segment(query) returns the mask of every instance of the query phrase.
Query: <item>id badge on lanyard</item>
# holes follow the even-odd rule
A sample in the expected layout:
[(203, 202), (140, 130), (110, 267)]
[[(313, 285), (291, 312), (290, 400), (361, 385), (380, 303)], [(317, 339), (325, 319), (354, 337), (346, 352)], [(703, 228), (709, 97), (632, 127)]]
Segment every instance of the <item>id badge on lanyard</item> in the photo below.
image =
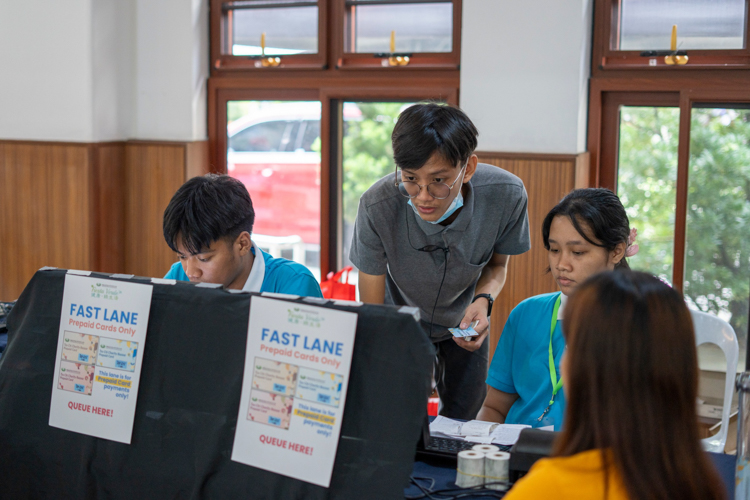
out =
[(556, 327), (559, 309), (561, 302), (561, 295), (559, 295), (555, 302), (553, 310), (550, 331), (549, 354), (549, 363), (550, 377), (553, 390), (552, 392), (552, 396), (546, 408), (537, 420), (540, 422), (551, 409), (551, 408), (554, 403), (556, 394), (559, 391), (563, 384), (562, 378), (558, 379), (554, 363), (554, 359), (552, 343), (553, 334)]

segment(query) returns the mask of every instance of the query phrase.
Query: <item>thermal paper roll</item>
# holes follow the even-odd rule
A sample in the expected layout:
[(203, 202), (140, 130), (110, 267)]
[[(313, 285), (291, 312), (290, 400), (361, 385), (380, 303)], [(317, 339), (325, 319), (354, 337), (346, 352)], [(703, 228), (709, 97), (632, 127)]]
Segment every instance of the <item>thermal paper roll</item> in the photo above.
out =
[[(510, 454), (506, 452), (498, 452), (485, 453), (485, 483), (493, 483), (501, 481), (507, 483), (509, 480), (509, 466)], [(509, 486), (502, 484), (488, 484), (486, 488), (498, 490), (507, 490)]]
[(460, 487), (469, 487), (484, 485), (484, 465), (485, 453), (472, 450), (459, 451), (458, 458), (456, 484)]

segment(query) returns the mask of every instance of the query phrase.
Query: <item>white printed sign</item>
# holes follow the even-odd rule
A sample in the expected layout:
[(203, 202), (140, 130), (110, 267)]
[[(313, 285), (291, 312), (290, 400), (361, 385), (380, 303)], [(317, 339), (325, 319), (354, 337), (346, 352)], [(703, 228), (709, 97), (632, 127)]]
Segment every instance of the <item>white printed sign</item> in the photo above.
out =
[(232, 455), (232, 460), (325, 487), (329, 486), (336, 454), (346, 397), (358, 315), (305, 304), (293, 303), (261, 297), (252, 297), (241, 400)]
[(131, 438), (153, 286), (66, 274), (52, 392), (49, 425), (55, 427), (97, 437), (130, 444)]

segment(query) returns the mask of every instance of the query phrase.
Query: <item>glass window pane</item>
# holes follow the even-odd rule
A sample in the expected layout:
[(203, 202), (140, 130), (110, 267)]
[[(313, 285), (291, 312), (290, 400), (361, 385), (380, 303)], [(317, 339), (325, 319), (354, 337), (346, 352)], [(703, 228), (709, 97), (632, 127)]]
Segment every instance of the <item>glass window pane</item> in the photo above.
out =
[(320, 121), (308, 120), (303, 123), (304, 130), (301, 134), (301, 142), (298, 149), (302, 149), (304, 151), (320, 151)]
[[(738, 371), (744, 371), (748, 326), (748, 308), (750, 301), (750, 109), (697, 108), (692, 110), (687, 218), (687, 238), (684, 293), (688, 302), (702, 311), (715, 314), (729, 322), (736, 332), (740, 346)], [(725, 371), (724, 357), (720, 354), (713, 365), (708, 368), (701, 359), (701, 368)]]
[(618, 193), (627, 212), (632, 227), (638, 229), (639, 254), (629, 259), (631, 268), (650, 272), (671, 283), (672, 275), (675, 218), (679, 109), (675, 107), (649, 107), (621, 106), (620, 113), (618, 175)]
[(358, 5), (350, 8), (347, 26), (354, 27), (348, 34), (349, 43), (346, 52), (367, 53), (390, 53), (391, 32), (395, 30), (395, 53), (447, 53), (452, 51), (453, 5), (449, 3), (398, 4), (382, 5)]
[[(391, 135), (400, 111), (411, 105), (401, 102), (345, 102), (344, 107), (343, 161), (343, 261), (345, 266), (354, 266), (348, 259), (359, 200), (362, 194), (379, 179), (389, 174), (393, 175), (395, 167), (391, 142)], [(358, 272), (355, 267), (348, 282), (357, 284)]]
[(620, 50), (670, 50), (672, 25), (678, 25), (678, 50), (702, 49), (744, 49), (746, 17), (746, 0), (622, 0), (620, 35)]
[[(230, 101), (227, 106), (228, 120), (227, 132), (228, 136), (227, 166), (228, 174), (242, 181), (250, 193), (256, 216), (252, 238), (259, 247), (277, 257), (283, 257), (305, 264), (320, 280), (320, 150), (319, 127), (321, 112), (321, 102), (235, 101)], [(306, 131), (317, 136), (304, 138)], [(306, 140), (310, 143), (307, 147), (300, 147)]]
[(299, 127), (299, 124), (293, 121), (274, 121), (270, 122), (258, 123), (237, 131), (236, 133), (229, 137), (229, 148), (236, 152), (247, 151), (264, 151), (268, 152), (277, 151), (285, 151), (295, 126)]
[[(262, 33), (265, 33), (265, 54), (271, 56), (310, 53), (318, 53), (318, 9), (315, 2), (309, 2), (312, 6), (283, 7), (283, 2), (235, 2), (235, 4), (256, 4), (253, 8), (237, 9), (232, 10), (232, 55), (261, 55), (261, 49), (260, 44)], [(274, 8), (269, 8), (267, 4), (279, 4)]]

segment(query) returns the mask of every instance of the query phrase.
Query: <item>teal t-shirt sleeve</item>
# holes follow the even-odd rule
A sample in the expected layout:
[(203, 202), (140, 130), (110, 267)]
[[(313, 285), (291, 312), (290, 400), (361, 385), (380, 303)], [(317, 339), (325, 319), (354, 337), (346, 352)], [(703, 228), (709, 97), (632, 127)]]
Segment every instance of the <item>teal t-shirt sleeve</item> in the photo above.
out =
[(178, 261), (172, 265), (170, 269), (164, 277), (164, 279), (174, 279), (180, 281), (189, 281), (180, 262)]
[(301, 264), (281, 258), (275, 258), (263, 251), (263, 256), (266, 268), (263, 283), (260, 290), (262, 292), (270, 292), (301, 296), (322, 297), (322, 295), (319, 284), (308, 268)]
[(295, 293), (300, 296), (309, 297), (315, 297), (322, 298), (322, 294), (319, 283), (317, 281), (314, 277), (307, 275), (300, 275), (298, 282), (295, 286), (298, 288), (298, 292)]
[(514, 314), (515, 310), (508, 317), (499, 341), (494, 353), (492, 361), (488, 371), (487, 384), (500, 391), (511, 394), (517, 393), (513, 380), (512, 369), (513, 357), (516, 334), (516, 319)]

